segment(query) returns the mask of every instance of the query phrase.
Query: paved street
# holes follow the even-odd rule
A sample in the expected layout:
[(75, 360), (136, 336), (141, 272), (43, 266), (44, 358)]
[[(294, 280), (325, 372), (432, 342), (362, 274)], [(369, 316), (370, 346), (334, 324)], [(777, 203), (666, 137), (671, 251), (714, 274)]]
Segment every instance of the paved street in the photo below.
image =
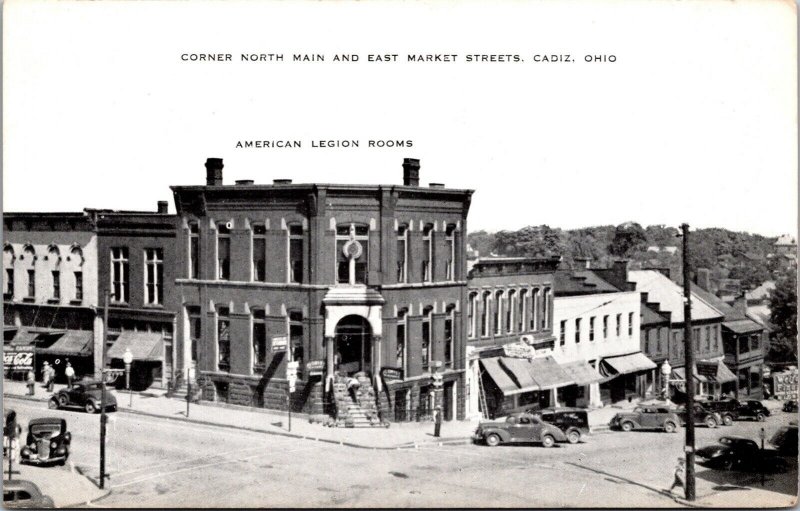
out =
[[(520, 446), (490, 448), (476, 445), (426, 446), (418, 449), (380, 450), (356, 448), (121, 413), (115, 413), (108, 427), (107, 467), (111, 494), (94, 505), (106, 507), (141, 506), (157, 507), (182, 506), (192, 507), (287, 506), (442, 506), (461, 507), (478, 505), (551, 507), (626, 506), (667, 507), (677, 503), (662, 492), (671, 482), (675, 458), (682, 453), (683, 435), (659, 433), (607, 433), (592, 435), (585, 443), (548, 449)], [(721, 475), (698, 466), (698, 499), (721, 490), (747, 498), (758, 490), (759, 499), (771, 498), (764, 505), (788, 505), (797, 476), (795, 464), (791, 474), (768, 476), (762, 492), (758, 475), (731, 473)], [(46, 410), (44, 403), (13, 401), (24, 425), (33, 416), (56, 415), (66, 417), (74, 438), (71, 461), (88, 476), (97, 478), (99, 417), (78, 412)], [(698, 447), (713, 441), (724, 433), (757, 437), (760, 423), (738, 422), (732, 428), (697, 429)], [(779, 412), (766, 423), (768, 436), (793, 416)], [(734, 485), (750, 486), (755, 489), (732, 489)]]

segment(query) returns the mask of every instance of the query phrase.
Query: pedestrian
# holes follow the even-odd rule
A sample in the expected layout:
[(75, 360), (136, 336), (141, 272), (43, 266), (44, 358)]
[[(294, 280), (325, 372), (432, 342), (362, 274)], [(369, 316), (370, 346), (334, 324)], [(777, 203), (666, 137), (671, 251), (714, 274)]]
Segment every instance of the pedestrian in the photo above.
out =
[(353, 401), (358, 402), (357, 396), (357, 392), (360, 386), (360, 382), (354, 377), (350, 377), (347, 382), (347, 389)]
[(69, 389), (72, 389), (73, 385), (73, 380), (75, 376), (75, 372), (70, 362), (67, 361), (66, 364), (65, 371), (65, 375), (67, 380), (67, 384)]
[(436, 406), (434, 410), (434, 420), (435, 426), (434, 433), (434, 437), (440, 437), (441, 428), (442, 422), (442, 410), (440, 406)]
[(48, 372), (48, 385), (47, 389), (49, 392), (53, 392), (54, 388), (55, 378), (56, 374), (55, 373), (55, 368), (51, 365), (48, 364), (47, 368)]
[(685, 474), (686, 472), (685, 461), (683, 457), (679, 457), (678, 462), (675, 469), (674, 475), (674, 479), (672, 485), (668, 490), (671, 494), (676, 485), (682, 489), (685, 489)]
[(45, 361), (43, 364), (42, 373), (42, 379), (43, 387), (47, 389), (49, 388), (49, 380), (50, 376), (49, 369), (50, 367), (49, 362)]
[(27, 372), (26, 379), (27, 386), (28, 390), (28, 396), (35, 396), (35, 376), (32, 369)]

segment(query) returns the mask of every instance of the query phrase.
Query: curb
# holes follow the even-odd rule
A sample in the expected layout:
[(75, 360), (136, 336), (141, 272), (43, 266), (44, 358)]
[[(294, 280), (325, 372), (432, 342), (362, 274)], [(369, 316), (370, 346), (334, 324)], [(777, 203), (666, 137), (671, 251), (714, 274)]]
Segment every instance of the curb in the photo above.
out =
[[(406, 442), (390, 446), (376, 446), (326, 438), (320, 438), (316, 436), (304, 435), (287, 432), (269, 430), (245, 426), (238, 426), (183, 417), (175, 417), (118, 406), (117, 413), (124, 413), (145, 416), (167, 420), (208, 426), (247, 431), (291, 438), (315, 441), (361, 449), (374, 450), (391, 450), (415, 448), (421, 445), (457, 445), (471, 443), (471, 437), (464, 438), (458, 437), (445, 438), (437, 441)], [(48, 399), (8, 394), (3, 397), (39, 402), (46, 402)]]

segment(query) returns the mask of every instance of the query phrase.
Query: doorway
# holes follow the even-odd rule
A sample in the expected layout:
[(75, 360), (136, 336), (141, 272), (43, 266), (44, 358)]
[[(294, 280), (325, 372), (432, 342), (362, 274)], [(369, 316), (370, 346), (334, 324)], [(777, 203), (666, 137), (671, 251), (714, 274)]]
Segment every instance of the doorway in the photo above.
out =
[(335, 363), (335, 372), (350, 376), (362, 371), (370, 373), (371, 365), (371, 352), (372, 348), (371, 337), (371, 328), (366, 318), (354, 314), (343, 318), (337, 325), (335, 331), (335, 344), (336, 348)]

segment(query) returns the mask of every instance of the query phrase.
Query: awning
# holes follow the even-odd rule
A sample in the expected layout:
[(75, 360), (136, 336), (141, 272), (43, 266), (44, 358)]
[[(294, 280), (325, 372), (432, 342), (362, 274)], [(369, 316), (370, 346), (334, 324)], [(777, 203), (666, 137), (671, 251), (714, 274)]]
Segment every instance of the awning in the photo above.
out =
[(727, 321), (722, 324), (723, 329), (727, 329), (736, 334), (743, 334), (763, 331), (764, 327), (755, 321), (748, 319), (740, 319), (742, 320)]
[(560, 366), (577, 385), (584, 385), (599, 382), (604, 378), (590, 365), (582, 360), (563, 364)]
[(496, 357), (480, 359), (481, 364), (498, 387), (506, 396), (559, 387), (572, 384), (575, 382), (553, 358), (547, 357), (529, 359), (509, 357)]
[(504, 369), (499, 366), (499, 357), (495, 357), (493, 358), (481, 359), (480, 362), (486, 371), (504, 395), (514, 394), (518, 387), (506, 373)]
[(52, 344), (45, 348), (38, 348), (38, 352), (44, 354), (84, 356), (88, 356), (92, 354), (93, 350), (93, 337), (93, 331), (69, 330)]
[(531, 363), (526, 359), (507, 357), (501, 357), (499, 360), (501, 366), (505, 368), (515, 382), (518, 388), (515, 393), (521, 393), (541, 390), (541, 388), (531, 374)]
[(22, 329), (16, 332), (16, 336), (11, 340), (11, 345), (21, 346), (19, 345), (29, 345), (33, 348), (35, 343), (36, 337), (40, 334)]
[(111, 359), (122, 359), (126, 349), (130, 349), (132, 355), (134, 360), (147, 361), (163, 361), (163, 342), (162, 335), (155, 333), (123, 331), (108, 351), (107, 356)]
[[(686, 379), (685, 368), (675, 368), (672, 372), (671, 379), (675, 380), (679, 380), (684, 383)], [(695, 372), (694, 378), (696, 382), (704, 383), (708, 382), (707, 378)]]
[(705, 377), (708, 382), (713, 383), (725, 383), (738, 380), (736, 376), (722, 361), (712, 362), (696, 362), (696, 372), (701, 377)]
[(655, 369), (657, 365), (640, 352), (636, 352), (626, 355), (605, 358), (601, 360), (600, 369), (601, 374), (606, 377), (611, 377), (623, 374), (630, 374), (642, 371)]
[(531, 371), (536, 381), (542, 389), (550, 389), (573, 384), (574, 382), (571, 378), (551, 356), (546, 357), (531, 359)]

